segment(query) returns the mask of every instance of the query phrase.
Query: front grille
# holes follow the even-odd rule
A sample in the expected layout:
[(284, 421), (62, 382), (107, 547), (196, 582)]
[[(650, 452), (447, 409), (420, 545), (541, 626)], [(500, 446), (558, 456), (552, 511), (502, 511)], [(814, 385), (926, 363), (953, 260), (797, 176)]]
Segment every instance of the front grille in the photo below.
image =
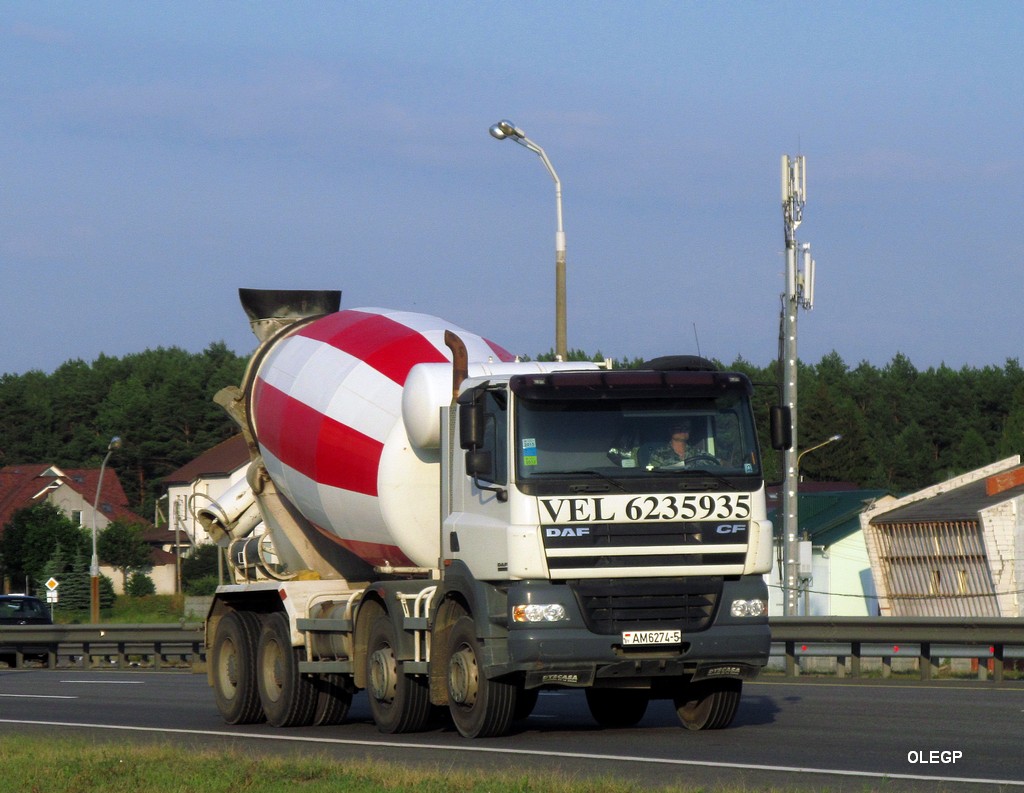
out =
[[(571, 524), (544, 525), (544, 544), (550, 569), (553, 575), (563, 571), (592, 570), (603, 568), (634, 568), (653, 567), (666, 568), (719, 567), (714, 572), (740, 572), (745, 562), (748, 539), (747, 524), (740, 524), (741, 532), (721, 532), (721, 521), (697, 521), (691, 522), (663, 521), (658, 522)], [(735, 570), (721, 570), (724, 566)], [(575, 573), (567, 572), (567, 578)]]
[(595, 633), (610, 635), (626, 630), (666, 628), (679, 628), (686, 632), (696, 632), (706, 629), (713, 621), (716, 607), (722, 591), (723, 581), (722, 577), (702, 577), (695, 579), (659, 578), (634, 580), (626, 579), (598, 579), (572, 581), (570, 586), (576, 597), (589, 629)]

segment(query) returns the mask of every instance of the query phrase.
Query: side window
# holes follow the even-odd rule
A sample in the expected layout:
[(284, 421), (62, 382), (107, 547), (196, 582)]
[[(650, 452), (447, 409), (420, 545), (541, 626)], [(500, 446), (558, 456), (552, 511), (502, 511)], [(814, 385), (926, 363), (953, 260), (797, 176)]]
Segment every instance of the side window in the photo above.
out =
[(40, 602), (34, 601), (25, 601), (25, 611), (27, 616), (34, 618), (42, 617), (46, 614)]
[(485, 425), (485, 439), (483, 450), (491, 452), (492, 462), (492, 475), (489, 480), (496, 484), (504, 485), (508, 483), (507, 416), (507, 402), (504, 392), (487, 392), (484, 401)]

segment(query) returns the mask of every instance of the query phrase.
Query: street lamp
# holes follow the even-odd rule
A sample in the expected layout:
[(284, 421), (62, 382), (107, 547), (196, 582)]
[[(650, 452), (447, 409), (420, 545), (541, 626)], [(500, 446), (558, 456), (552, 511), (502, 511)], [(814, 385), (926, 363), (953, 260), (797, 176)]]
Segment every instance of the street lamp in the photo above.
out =
[(100, 609), (99, 604), (99, 562), (97, 550), (97, 516), (105, 468), (114, 450), (121, 447), (121, 440), (120, 436), (114, 436), (108, 445), (106, 454), (102, 461), (93, 505), (92, 522), (92, 553), (90, 569), (91, 587), (90, 591), (91, 609), (91, 621), (94, 625), (99, 622)]
[[(802, 451), (797, 455), (795, 468), (796, 478), (798, 483), (802, 481), (802, 477), (800, 473), (800, 466), (803, 456), (809, 453), (842, 439), (842, 434), (834, 434), (825, 440)], [(810, 578), (805, 578), (799, 575), (799, 563), (798, 559), (795, 563), (796, 570), (795, 577), (798, 589), (802, 589), (804, 596), (804, 616), (810, 616), (809, 591)], [(805, 539), (809, 536), (805, 533)], [(793, 615), (797, 614), (794, 609)]]
[(814, 451), (834, 442), (841, 440), (843, 436), (840, 434), (834, 434), (822, 442), (805, 450), (801, 451), (797, 457), (796, 468), (798, 476), (798, 481), (800, 481), (799, 477), (800, 463), (804, 455)]
[(556, 237), (555, 241), (556, 263), (556, 281), (555, 288), (556, 320), (555, 351), (560, 360), (567, 360), (566, 321), (566, 245), (562, 219), (562, 200), (560, 179), (543, 149), (527, 137), (523, 131), (507, 120), (503, 120), (490, 127), (489, 133), (498, 140), (510, 139), (538, 155), (554, 180), (556, 193)]

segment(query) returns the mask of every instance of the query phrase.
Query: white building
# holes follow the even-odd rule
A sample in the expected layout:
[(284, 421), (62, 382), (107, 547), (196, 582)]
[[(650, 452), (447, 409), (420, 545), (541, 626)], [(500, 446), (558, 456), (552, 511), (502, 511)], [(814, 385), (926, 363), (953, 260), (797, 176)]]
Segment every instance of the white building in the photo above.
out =
[(243, 436), (237, 435), (219, 444), (164, 478), (164, 482), (167, 487), (168, 519), (170, 530), (182, 538), (179, 544), (194, 546), (211, 542), (205, 530), (195, 517), (195, 511), (210, 501), (219, 499), (232, 485), (244, 479), (250, 460), (250, 456)]
[(885, 498), (861, 515), (861, 524), (867, 544), (882, 614), (896, 616), (934, 616), (1021, 617), (1020, 593), (1024, 585), (1024, 470), (1017, 455), (901, 498)]
[[(879, 490), (861, 490), (835, 483), (801, 483), (797, 507), (799, 534), (803, 538), (798, 609), (799, 616), (874, 616), (878, 614), (878, 600), (865, 539), (860, 520), (860, 514), (886, 492)], [(783, 616), (785, 599), (783, 591), (783, 535), (777, 493), (772, 493), (769, 498), (771, 518), (776, 522), (776, 562), (766, 580), (769, 587), (769, 615)]]

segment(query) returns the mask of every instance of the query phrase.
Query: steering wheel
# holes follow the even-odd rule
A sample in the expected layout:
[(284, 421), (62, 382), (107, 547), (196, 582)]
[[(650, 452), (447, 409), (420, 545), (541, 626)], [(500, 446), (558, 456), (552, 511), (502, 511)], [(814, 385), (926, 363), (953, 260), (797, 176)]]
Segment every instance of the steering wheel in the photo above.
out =
[(723, 462), (710, 453), (703, 452), (699, 452), (678, 462), (657, 466), (656, 470), (674, 470), (691, 468), (698, 463), (706, 463), (715, 466), (722, 466)]

